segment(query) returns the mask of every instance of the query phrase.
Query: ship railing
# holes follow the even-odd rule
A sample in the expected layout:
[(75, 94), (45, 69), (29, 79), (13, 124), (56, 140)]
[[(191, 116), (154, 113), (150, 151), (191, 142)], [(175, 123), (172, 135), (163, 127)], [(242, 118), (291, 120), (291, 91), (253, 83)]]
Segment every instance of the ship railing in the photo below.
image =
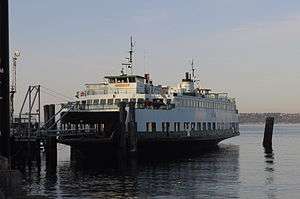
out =
[(133, 88), (119, 89), (115, 89), (109, 88), (111, 89), (91, 89), (82, 91), (78, 91), (77, 93), (78, 97), (79, 95), (84, 96), (97, 95), (114, 94), (124, 94), (137, 93), (137, 88)]
[[(118, 109), (118, 106), (116, 105), (112, 105), (96, 104), (75, 104), (73, 110), (79, 111), (82, 110), (103, 110)], [(68, 104), (61, 104), (62, 108), (68, 108), (70, 105), (70, 103), (66, 103)]]
[[(72, 103), (68, 102), (70, 103), (61, 104), (62, 108), (68, 109), (70, 106), (74, 106), (72, 110), (79, 111), (84, 111), (89, 110), (87, 111), (100, 110), (118, 110), (119, 108), (120, 107), (116, 104), (109, 105), (107, 104), (86, 104)], [(138, 102), (135, 104), (135, 108), (138, 109), (154, 109), (165, 110), (169, 110), (175, 108), (175, 104), (171, 104), (158, 106), (148, 105), (143, 102)], [(128, 107), (128, 102), (127, 105)]]

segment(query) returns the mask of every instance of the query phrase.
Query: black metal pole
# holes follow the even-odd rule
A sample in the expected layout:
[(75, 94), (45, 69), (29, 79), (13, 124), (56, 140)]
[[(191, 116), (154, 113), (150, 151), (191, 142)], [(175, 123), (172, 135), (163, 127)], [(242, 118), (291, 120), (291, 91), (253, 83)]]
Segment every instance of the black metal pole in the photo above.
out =
[(1, 138), (0, 149), (2, 155), (8, 158), (10, 153), (10, 147), (9, 140), (10, 134), (9, 101), (9, 27), (8, 4), (8, 0), (0, 0), (0, 130)]

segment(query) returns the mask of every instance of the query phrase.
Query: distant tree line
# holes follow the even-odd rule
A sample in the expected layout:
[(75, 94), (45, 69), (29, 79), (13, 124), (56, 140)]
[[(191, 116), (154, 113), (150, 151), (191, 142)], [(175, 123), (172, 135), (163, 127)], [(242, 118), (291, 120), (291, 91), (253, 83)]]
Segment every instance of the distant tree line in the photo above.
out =
[(240, 123), (264, 123), (266, 117), (274, 117), (276, 123), (300, 123), (300, 113), (240, 113), (239, 115), (239, 119)]

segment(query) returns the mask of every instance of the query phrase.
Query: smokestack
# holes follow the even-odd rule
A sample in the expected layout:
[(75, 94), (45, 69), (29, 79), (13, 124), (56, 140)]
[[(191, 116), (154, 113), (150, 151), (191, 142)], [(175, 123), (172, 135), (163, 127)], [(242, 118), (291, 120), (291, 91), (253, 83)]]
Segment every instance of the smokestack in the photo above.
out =
[(188, 80), (189, 80), (189, 73), (187, 71), (185, 74), (185, 79)]
[(150, 74), (144, 74), (144, 77), (146, 81), (146, 83), (149, 83), (150, 78)]

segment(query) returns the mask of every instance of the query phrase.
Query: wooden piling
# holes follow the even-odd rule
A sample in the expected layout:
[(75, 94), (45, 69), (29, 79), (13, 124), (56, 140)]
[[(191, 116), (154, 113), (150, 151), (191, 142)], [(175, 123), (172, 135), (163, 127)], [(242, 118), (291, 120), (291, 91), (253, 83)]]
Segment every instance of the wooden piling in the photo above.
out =
[[(57, 163), (57, 141), (56, 136), (51, 136), (49, 132), (47, 135), (46, 142), (46, 149), (45, 147), (46, 153), (46, 159), (47, 165), (56, 167)], [(46, 128), (49, 130), (52, 130), (56, 129), (55, 120), (55, 116), (54, 118), (55, 112), (55, 104), (51, 104), (49, 105), (45, 105), (44, 108), (44, 119), (46, 124)]]
[(125, 107), (126, 107), (126, 103), (124, 102), (120, 102), (119, 105), (119, 119), (120, 123), (119, 140), (119, 146), (122, 150), (126, 150), (126, 133), (125, 135), (126, 127), (126, 122), (125, 124), (126, 120), (127, 114)]
[[(44, 122), (47, 123), (49, 119), (49, 105), (44, 105)], [(46, 128), (50, 125), (46, 124)]]
[(274, 117), (267, 117), (266, 119), (264, 135), (263, 142), (263, 147), (264, 147), (266, 151), (272, 151), (272, 139), (273, 131), (274, 121)]
[(131, 153), (136, 153), (137, 151), (137, 124), (135, 120), (135, 102), (130, 102), (129, 105), (129, 114), (128, 131), (128, 141), (129, 141), (128, 145), (129, 147), (128, 152)]

